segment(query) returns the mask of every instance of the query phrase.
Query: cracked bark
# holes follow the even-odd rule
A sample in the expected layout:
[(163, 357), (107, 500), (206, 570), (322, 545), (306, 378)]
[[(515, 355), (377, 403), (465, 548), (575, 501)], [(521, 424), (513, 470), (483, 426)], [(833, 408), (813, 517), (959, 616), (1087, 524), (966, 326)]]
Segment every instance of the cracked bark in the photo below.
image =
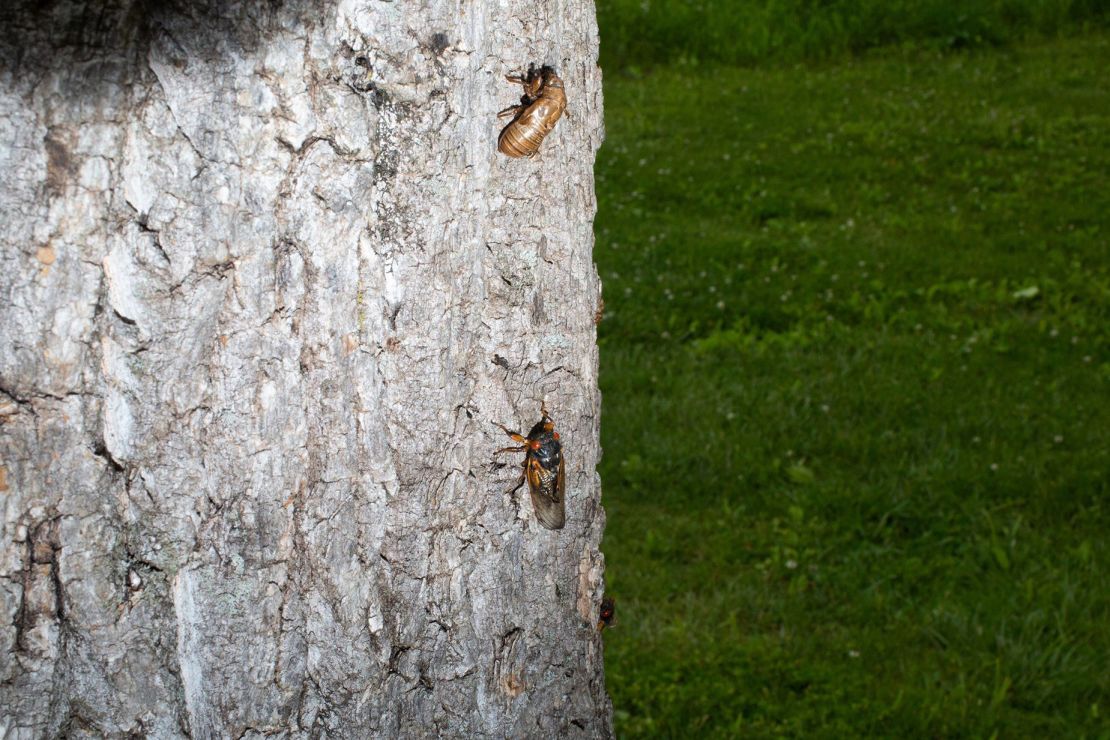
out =
[[(0, 11), (0, 344), (0, 735), (7, 737), (148, 735), (152, 737), (610, 736), (611, 728), (596, 623), (602, 577), (595, 313), (600, 287), (592, 262), (593, 158), (601, 138), (601, 99), (593, 0), (507, 6), (492, 0), (166, 4), (119, 0), (94, 3), (15, 3)], [(526, 430), (543, 400), (557, 421), (567, 454), (568, 527), (551, 533), (536, 523), (526, 491), (509, 495), (520, 467), (490, 457), (506, 441), (493, 420)], [(520, 95), (502, 76), (531, 64), (553, 64), (566, 84), (571, 110), (530, 162), (497, 155), (498, 112)]]

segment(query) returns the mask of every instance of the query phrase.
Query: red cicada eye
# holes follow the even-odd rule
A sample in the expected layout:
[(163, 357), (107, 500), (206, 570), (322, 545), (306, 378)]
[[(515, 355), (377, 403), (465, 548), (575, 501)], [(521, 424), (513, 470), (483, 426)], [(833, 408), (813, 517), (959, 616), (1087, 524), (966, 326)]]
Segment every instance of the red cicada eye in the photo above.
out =
[(555, 432), (554, 434), (553, 432), (553, 438), (557, 440), (561, 438), (560, 437), (559, 433)]
[(535, 441), (530, 442), (530, 445), (531, 449), (536, 450), (540, 449), (541, 443), (537, 440)]

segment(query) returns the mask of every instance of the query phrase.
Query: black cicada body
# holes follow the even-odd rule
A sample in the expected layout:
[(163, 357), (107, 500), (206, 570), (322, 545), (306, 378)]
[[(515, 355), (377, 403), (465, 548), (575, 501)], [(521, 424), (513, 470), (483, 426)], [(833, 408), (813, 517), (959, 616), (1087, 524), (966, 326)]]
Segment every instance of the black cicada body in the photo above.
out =
[(565, 466), (559, 434), (554, 429), (554, 424), (545, 407), (541, 406), (542, 419), (533, 426), (526, 438), (500, 424), (496, 425), (522, 446), (504, 448), (494, 453), (525, 451), (524, 472), (521, 480), (513, 490), (517, 490), (524, 482), (528, 483), (530, 495), (538, 521), (546, 528), (556, 530), (565, 526)]

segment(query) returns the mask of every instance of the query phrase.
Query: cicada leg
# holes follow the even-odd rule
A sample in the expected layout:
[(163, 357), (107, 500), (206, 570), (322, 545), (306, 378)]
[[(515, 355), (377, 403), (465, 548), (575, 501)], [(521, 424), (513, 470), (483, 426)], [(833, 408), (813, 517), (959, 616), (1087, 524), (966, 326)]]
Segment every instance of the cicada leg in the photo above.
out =
[(526, 106), (522, 105), (514, 105), (516, 106), (511, 106), (501, 111), (497, 114), (499, 118), (514, 117), (518, 115)]
[(496, 422), (493, 423), (500, 428), (511, 438), (522, 445), (521, 447), (504, 448), (503, 450), (499, 450), (498, 452), (509, 451), (524, 451), (527, 447), (529, 440), (522, 435), (509, 429), (503, 425)]
[[(511, 438), (520, 444), (520, 446), (505, 447), (494, 452), (494, 455), (510, 452), (526, 452), (530, 447), (530, 443), (528, 439), (522, 435), (509, 429), (501, 424), (494, 422), (494, 424), (500, 428)], [(529, 457), (525, 456), (522, 473), (517, 483), (508, 493), (514, 493), (524, 484), (526, 477), (526, 471)]]

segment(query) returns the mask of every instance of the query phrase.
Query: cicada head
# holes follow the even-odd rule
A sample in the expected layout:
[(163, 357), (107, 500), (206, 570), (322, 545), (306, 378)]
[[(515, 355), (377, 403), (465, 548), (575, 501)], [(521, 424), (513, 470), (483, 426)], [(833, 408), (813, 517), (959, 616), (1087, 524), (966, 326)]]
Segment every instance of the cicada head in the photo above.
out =
[(563, 89), (564, 85), (561, 79), (552, 67), (545, 65), (540, 69), (540, 76), (542, 80), (542, 84), (544, 88), (552, 88)]

